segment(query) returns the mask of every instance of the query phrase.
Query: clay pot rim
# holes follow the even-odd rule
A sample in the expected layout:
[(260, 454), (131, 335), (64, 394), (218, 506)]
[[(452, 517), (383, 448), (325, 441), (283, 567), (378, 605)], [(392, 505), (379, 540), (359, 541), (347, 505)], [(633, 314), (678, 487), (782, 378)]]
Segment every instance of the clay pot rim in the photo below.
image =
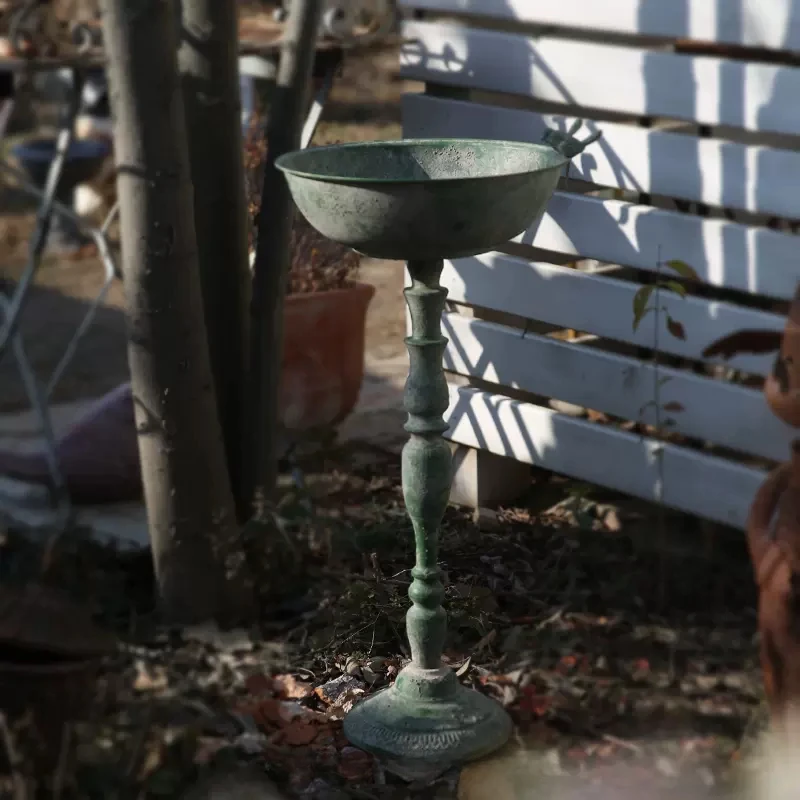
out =
[(290, 302), (295, 301), (300, 301), (301, 299), (318, 296), (343, 295), (355, 292), (364, 293), (369, 293), (371, 297), (376, 291), (376, 287), (372, 284), (359, 281), (353, 281), (350, 286), (334, 289), (327, 289), (319, 291), (290, 293), (286, 295), (286, 301)]

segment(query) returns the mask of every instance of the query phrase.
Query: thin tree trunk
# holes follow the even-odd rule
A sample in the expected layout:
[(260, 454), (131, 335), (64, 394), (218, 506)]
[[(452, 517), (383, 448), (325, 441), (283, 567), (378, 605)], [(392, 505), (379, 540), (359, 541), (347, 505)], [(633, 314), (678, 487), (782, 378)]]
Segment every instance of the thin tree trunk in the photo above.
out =
[(242, 484), (247, 336), (250, 277), (248, 251), (248, 216), (244, 180), (240, 90), (239, 86), (237, 4), (231, 0), (181, 0), (181, 44), (178, 51), (178, 65), (182, 80), (192, 180), (194, 187), (194, 215), (208, 344), (227, 461), (239, 522), (244, 522), (250, 512), (249, 499), (242, 494)]
[(104, 0), (104, 33), (109, 62), (112, 107), (114, 111), (125, 296), (129, 330), (129, 356), (144, 487), (156, 575), (164, 612), (174, 623), (192, 623), (213, 618), (226, 623), (250, 612), (253, 599), (250, 583), (241, 579), (245, 564), (237, 547), (238, 533), (209, 363), (200, 287), (184, 112), (177, 69), (174, 4), (160, 0)]
[(282, 356), (284, 307), (289, 265), (289, 245), (294, 206), (285, 178), (274, 166), (275, 160), (283, 154), (298, 148), (308, 99), (317, 34), (323, 4), (321, 0), (293, 0), (286, 28), (278, 72), (270, 106), (267, 128), (267, 151), (264, 169), (262, 197), (257, 227), (257, 241), (251, 307), (250, 375), (248, 429), (251, 445), (246, 475), (256, 514), (260, 514), (271, 498), (277, 478), (278, 396)]

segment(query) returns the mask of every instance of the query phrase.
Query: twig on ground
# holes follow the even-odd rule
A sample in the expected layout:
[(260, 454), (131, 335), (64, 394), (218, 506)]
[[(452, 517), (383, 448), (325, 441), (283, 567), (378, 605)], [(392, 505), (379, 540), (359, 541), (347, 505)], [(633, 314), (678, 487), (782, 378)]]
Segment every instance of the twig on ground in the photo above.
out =
[(16, 748), (11, 731), (9, 727), (7, 717), (5, 713), (0, 711), (0, 734), (8, 760), (13, 789), (13, 800), (28, 800), (29, 796), (27, 783), (21, 769), (23, 764), (23, 760)]
[(69, 762), (69, 754), (72, 738), (73, 727), (71, 723), (66, 723), (62, 732), (62, 738), (59, 756), (54, 776), (53, 788), (52, 793), (53, 800), (60, 800), (65, 783), (67, 766)]

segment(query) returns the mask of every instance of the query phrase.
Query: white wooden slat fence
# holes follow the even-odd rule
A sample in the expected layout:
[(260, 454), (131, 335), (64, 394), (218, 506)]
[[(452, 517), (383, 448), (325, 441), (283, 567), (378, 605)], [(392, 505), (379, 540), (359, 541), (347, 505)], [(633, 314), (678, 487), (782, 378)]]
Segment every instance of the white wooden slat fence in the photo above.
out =
[[(446, 262), (442, 280), (454, 305), (444, 315), (447, 370), (478, 385), (468, 389), (451, 382), (450, 437), (456, 443), (589, 481), (740, 528), (769, 461), (786, 459), (794, 432), (770, 415), (758, 386), (775, 355), (742, 355), (731, 361), (735, 379), (704, 362), (702, 350), (721, 335), (745, 328), (782, 329), (786, 304), (800, 278), (800, 237), (764, 226), (767, 217), (800, 221), (800, 68), (748, 60), (736, 52), (689, 56), (642, 37), (685, 38), (787, 52), (800, 50), (800, 0), (564, 0), (550, 4), (521, 0), (399, 0), (403, 10), (425, 12), (403, 25), (402, 77), (426, 83), (427, 93), (404, 96), (403, 120), (405, 136), (454, 136), (539, 141), (546, 125), (563, 129), (580, 116), (604, 137), (576, 159), (542, 220), (500, 252)], [(663, 264), (673, 258), (691, 264), (702, 282), (685, 297), (662, 291), (659, 302), (686, 330), (685, 340), (666, 333), (664, 315), (648, 314), (634, 331), (633, 297), (649, 276), (676, 277)], [(668, 418), (672, 435), (668, 443), (608, 424), (556, 414), (541, 398), (555, 398), (622, 419), (653, 425)], [(572, 342), (552, 337), (553, 328), (584, 333)], [(656, 340), (662, 361), (655, 376), (651, 356)], [(657, 414), (653, 399), (658, 381), (662, 408)], [(709, 136), (696, 136), (697, 125), (711, 126)], [(685, 212), (686, 203), (702, 204), (698, 214)], [(616, 35), (598, 44), (597, 32)], [(611, 266), (595, 270), (585, 259)], [(502, 30), (481, 28), (501, 22)]]
[(578, 0), (547, 3), (530, 0), (399, 0), (402, 8), (473, 16), (612, 33), (634, 34), (671, 39), (688, 39), (781, 50), (800, 50), (800, 23), (793, 0), (721, 0), (717, 3), (700, 0)]

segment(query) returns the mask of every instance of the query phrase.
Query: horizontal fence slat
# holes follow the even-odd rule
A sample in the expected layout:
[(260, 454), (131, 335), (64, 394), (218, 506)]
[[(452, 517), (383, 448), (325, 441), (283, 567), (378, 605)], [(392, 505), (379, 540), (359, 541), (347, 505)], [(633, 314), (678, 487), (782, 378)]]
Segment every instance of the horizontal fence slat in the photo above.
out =
[[(550, 398), (555, 398), (626, 419), (657, 425), (658, 417), (654, 403), (656, 375), (653, 365), (637, 359), (535, 334), (520, 335), (520, 331), (498, 324), (450, 313), (443, 316), (443, 330), (449, 340), (444, 359), (445, 368), (455, 373)], [(761, 392), (661, 366), (656, 374), (660, 385), (661, 424), (670, 417), (674, 421), (669, 430), (749, 454), (779, 461), (787, 459), (794, 432), (770, 412)]]
[[(653, 348), (656, 316), (651, 311), (633, 332), (633, 299), (639, 284), (545, 263), (537, 263), (498, 253), (488, 254), (445, 262), (441, 282), (448, 290), (451, 301), (500, 311), (647, 348)], [(659, 303), (685, 328), (686, 340), (681, 340), (667, 333), (665, 313), (660, 315), (658, 342), (661, 351), (685, 358), (702, 360), (702, 350), (720, 337), (744, 329), (783, 330), (786, 317), (727, 303), (689, 296), (684, 298), (662, 290)], [(765, 376), (773, 366), (774, 354), (761, 355), (740, 355), (729, 360), (732, 367)]]
[(799, 238), (791, 234), (720, 220), (710, 220), (690, 215), (612, 200), (561, 193), (555, 193), (540, 223), (514, 240), (545, 249), (578, 257), (655, 271), (659, 261), (680, 260), (692, 266), (701, 280), (708, 284), (781, 299), (791, 299), (800, 278)]
[[(534, 465), (650, 501), (658, 501), (660, 477), (663, 473), (662, 500), (666, 506), (739, 528), (744, 528), (750, 504), (765, 475), (763, 471), (637, 435), (558, 414), (550, 409), (477, 390), (450, 385), (450, 405), (446, 416), (451, 426), (447, 436), (454, 442)], [(662, 463), (659, 469), (659, 449)]]
[(402, 9), (476, 16), (531, 24), (548, 25), (632, 35), (695, 40), (780, 50), (800, 50), (800, 2), (796, 0), (687, 0), (679, 4), (666, 0), (563, 0), (549, 3), (530, 0), (398, 0)]
[(683, 55), (623, 46), (578, 42), (550, 37), (535, 38), (436, 22), (406, 21), (403, 26), (403, 38), (413, 39), (401, 49), (401, 76), (406, 79), (521, 95), (546, 101), (643, 116), (667, 117), (712, 125), (727, 125), (748, 130), (800, 135), (800, 104), (794, 102), (800, 94), (800, 69), (716, 58)]
[[(800, 152), (741, 144), (606, 122), (589, 123), (588, 129), (602, 130), (603, 137), (571, 162), (569, 176), (603, 186), (663, 195), (707, 204), (788, 218), (800, 218), (800, 194), (785, 176), (800, 174)], [(456, 137), (461, 136), (539, 143), (547, 126), (567, 130), (572, 118), (408, 93), (402, 99), (403, 127), (405, 137)]]

